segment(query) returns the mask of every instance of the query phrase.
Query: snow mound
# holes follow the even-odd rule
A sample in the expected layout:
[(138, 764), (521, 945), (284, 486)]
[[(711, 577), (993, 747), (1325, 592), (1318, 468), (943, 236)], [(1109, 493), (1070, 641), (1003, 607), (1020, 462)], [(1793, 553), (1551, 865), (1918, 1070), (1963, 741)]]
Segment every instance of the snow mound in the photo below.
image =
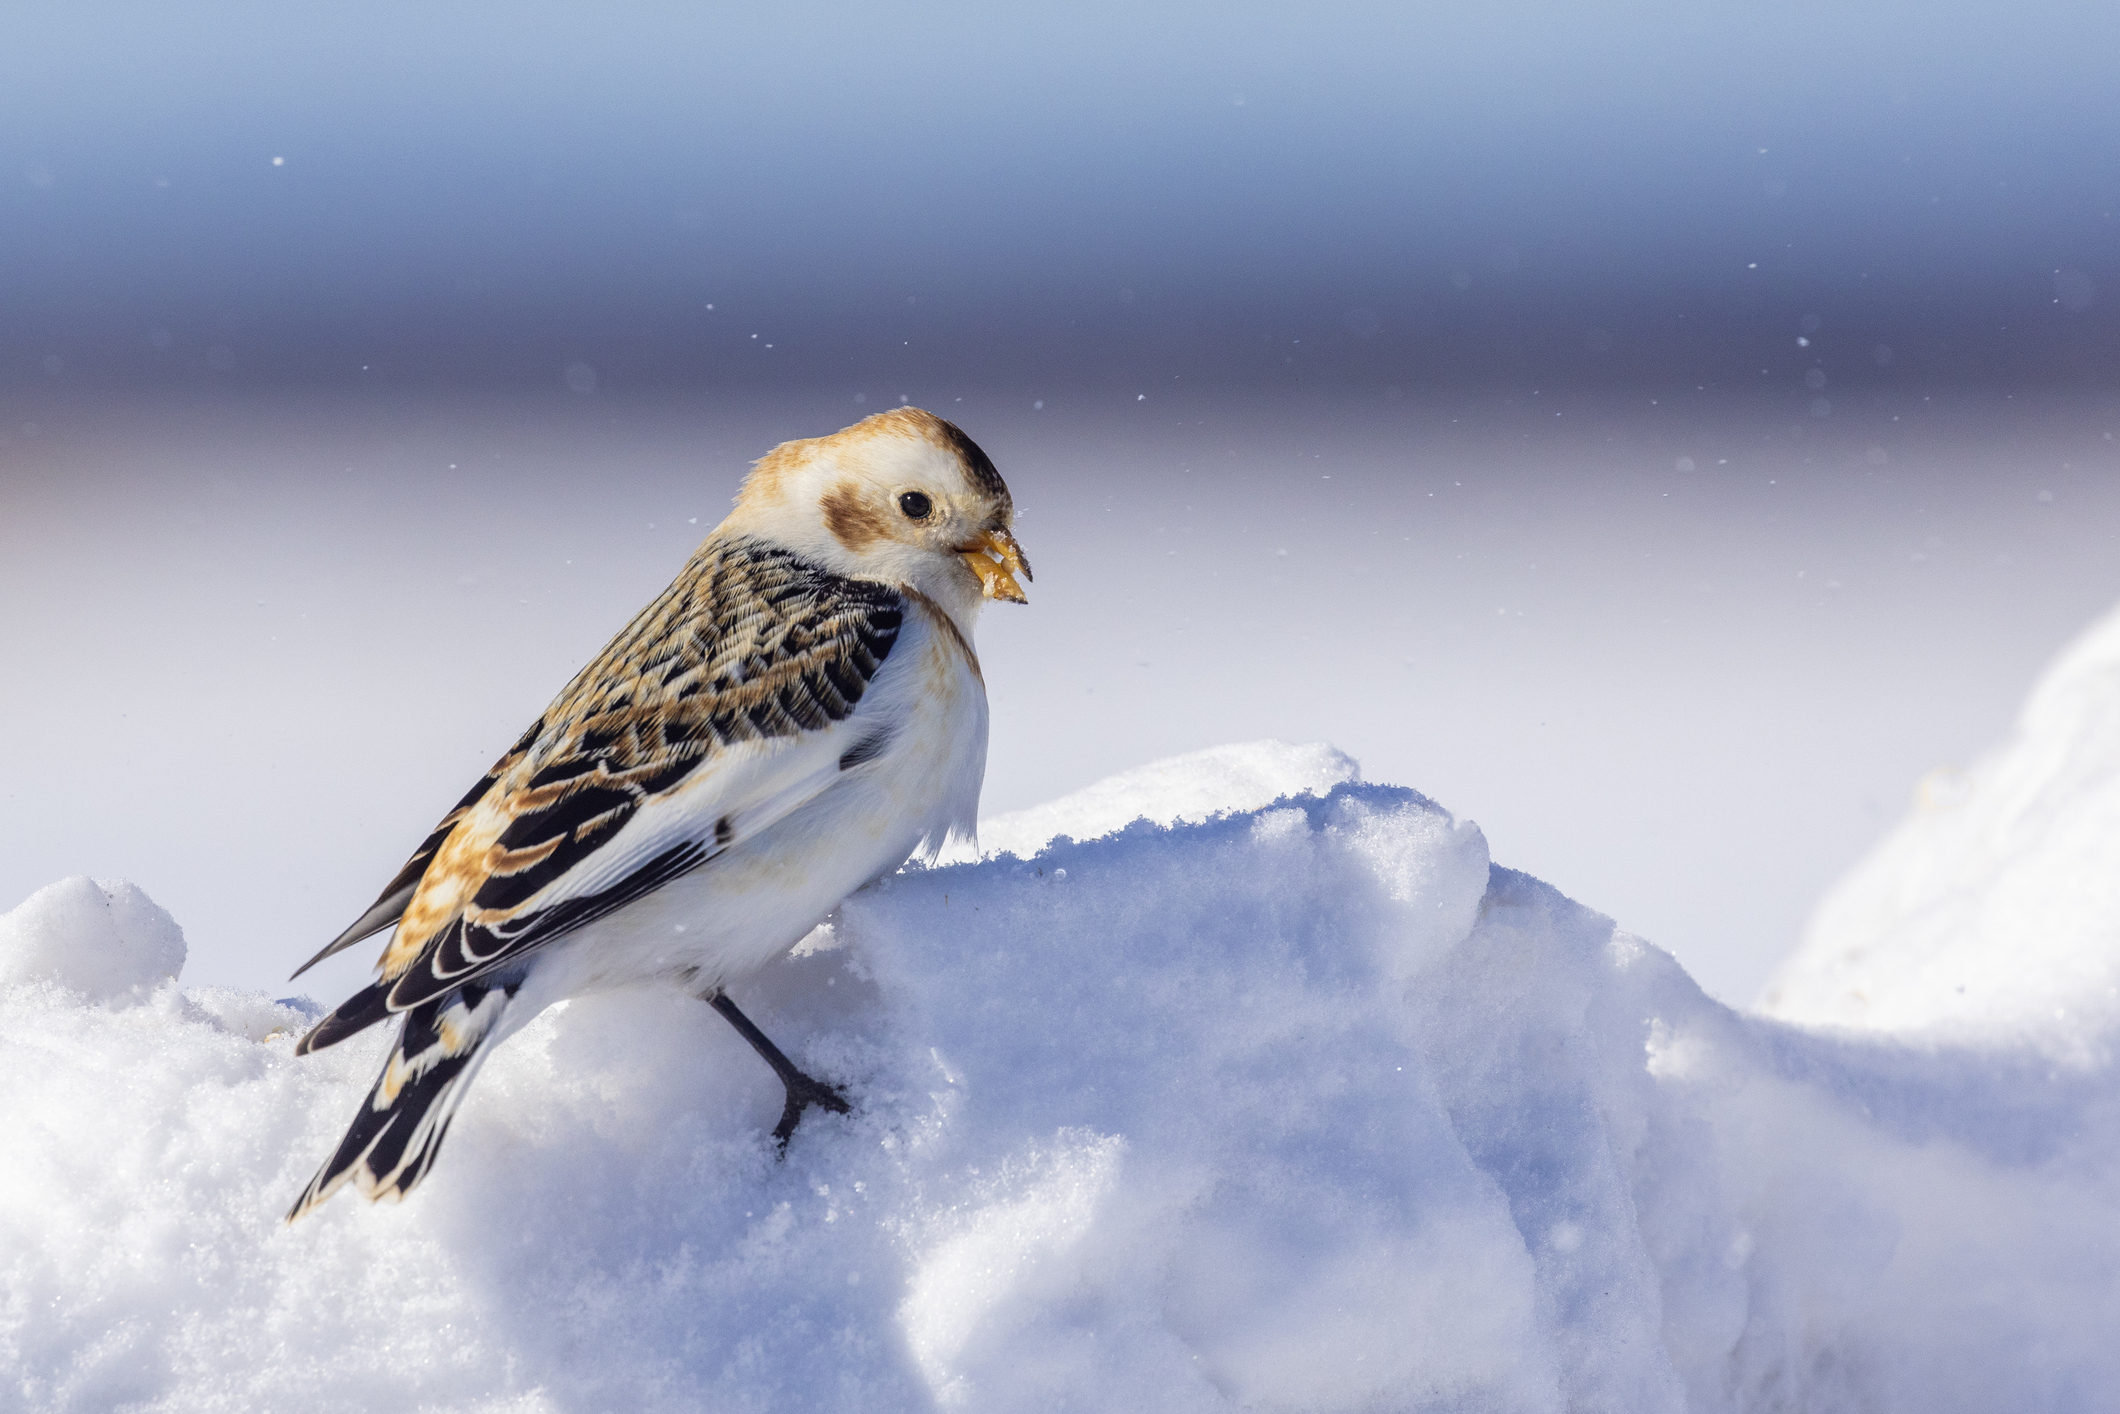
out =
[(2106, 1059), (2106, 1040), (2120, 1020), (2120, 610), (2093, 626), (2058, 658), (2031, 692), (2010, 740), (1963, 773), (1936, 772), (1921, 784), (1913, 812), (1823, 900), (1803, 942), (1764, 995), (1767, 1011), (1790, 1020), (1932, 1035), (1994, 1046), (2026, 1046), (2077, 1063)]
[[(2093, 1410), (2120, 1381), (2120, 1200), (2111, 1076), (1971, 1050), (1806, 1032), (1733, 1014), (1703, 995), (1670, 958), (1532, 878), (1490, 865), (1483, 836), (1411, 790), (1347, 783), (1267, 807), (894, 877), (851, 898), (816, 946), (740, 993), (747, 1010), (806, 1066), (848, 1087), (854, 1114), (808, 1116), (780, 1162), (764, 1137), (781, 1104), (771, 1075), (705, 1006), (666, 989), (620, 992), (556, 1008), (500, 1049), (472, 1091), (434, 1177), (402, 1206), (337, 1201), (289, 1229), (278, 1218), (338, 1135), (381, 1059), (380, 1035), (295, 1060), (302, 1009), (243, 994), (162, 989), (118, 1012), (45, 986), (0, 990), (0, 1102), (11, 1140), (0, 1191), (0, 1403), (28, 1410), (1054, 1410)], [(1189, 776), (1141, 813), (1196, 808), (1208, 786)]]
[(1336, 785), (1360, 780), (1359, 763), (1327, 743), (1292, 744), (1268, 740), (1224, 745), (1160, 760), (1115, 775), (1050, 803), (981, 820), (979, 846), (988, 853), (1005, 852), (1027, 857), (1062, 834), (1078, 840), (1098, 838), (1143, 818), (1160, 825), (1202, 822), (1216, 813), (1257, 809), (1288, 795), (1323, 794)]
[(58, 984), (96, 1002), (126, 1004), (137, 1002), (150, 988), (179, 976), (187, 953), (182, 930), (171, 916), (131, 882), (74, 876), (44, 887), (0, 919), (0, 987), (41, 982)]

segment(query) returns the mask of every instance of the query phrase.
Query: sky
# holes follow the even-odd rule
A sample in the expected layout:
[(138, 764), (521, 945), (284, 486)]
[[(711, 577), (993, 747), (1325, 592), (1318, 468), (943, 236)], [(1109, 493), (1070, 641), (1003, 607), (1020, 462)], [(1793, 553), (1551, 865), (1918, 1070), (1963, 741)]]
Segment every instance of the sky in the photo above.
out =
[(13, 8), (0, 26), (0, 723), (21, 743), (0, 796), (0, 907), (69, 872), (135, 878), (189, 929), (196, 979), (268, 987), (358, 910), (435, 816), (680, 562), (766, 448), (907, 400), (958, 419), (1010, 477), (1039, 576), (1031, 606), (982, 627), (996, 710), (988, 808), (1024, 806), (1158, 755), (1252, 737), (1330, 741), (1483, 824), (1495, 851), (1670, 948), (1720, 997), (1749, 1002), (1823, 890), (1905, 807), (1922, 778), (1995, 740), (2039, 664), (2120, 594), (2116, 372), (2120, 307), (2120, 17), (2102, 8), (1874, 5), (783, 7), (757, 15), (672, 6), (311, 9), (219, 4)]

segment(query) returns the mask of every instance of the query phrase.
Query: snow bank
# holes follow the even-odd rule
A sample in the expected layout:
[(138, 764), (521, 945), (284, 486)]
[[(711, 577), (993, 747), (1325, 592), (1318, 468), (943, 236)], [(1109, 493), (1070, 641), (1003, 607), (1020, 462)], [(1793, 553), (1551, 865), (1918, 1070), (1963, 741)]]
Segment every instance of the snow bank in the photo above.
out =
[(1937, 772), (1921, 783), (1913, 813), (1824, 899), (1801, 947), (1770, 985), (1763, 1003), (1771, 1014), (1807, 1023), (1843, 1025), (1999, 1047), (2028, 1047), (2077, 1064), (2105, 1064), (2120, 1011), (2120, 610), (2097, 623), (2064, 653), (2036, 685), (2008, 742), (1964, 772)]
[(0, 919), (0, 986), (42, 982), (68, 988), (91, 1001), (123, 1005), (138, 1001), (150, 988), (178, 977), (186, 956), (185, 938), (175, 920), (132, 883), (75, 876), (47, 886)]
[(1028, 857), (1062, 834), (1078, 840), (1102, 837), (1143, 818), (1159, 825), (1201, 822), (1220, 812), (1254, 810), (1287, 795), (1323, 794), (1336, 785), (1361, 779), (1358, 762), (1325, 743), (1293, 745), (1271, 740), (1224, 745), (1157, 761), (1110, 777), (1045, 805), (985, 818), (980, 823), (980, 848), (988, 853), (1009, 852)]
[[(302, 1009), (243, 994), (162, 988), (117, 1011), (44, 984), (0, 990), (0, 1101), (11, 1143), (0, 1177), (0, 1405), (27, 1409), (584, 1410), (1957, 1410), (2105, 1408), (2120, 1376), (2120, 1234), (2111, 1075), (1965, 1049), (1806, 1033), (1722, 1009), (1667, 957), (1531, 878), (1490, 865), (1481, 833), (1409, 790), (1350, 782), (1195, 824), (1134, 823), (1098, 839), (895, 877), (854, 897), (803, 953), (742, 994), (747, 1010), (809, 1066), (849, 1087), (852, 1116), (809, 1116), (779, 1163), (764, 1139), (781, 1103), (771, 1075), (703, 1005), (653, 989), (558, 1008), (506, 1045), (480, 1077), (433, 1179), (401, 1207), (340, 1200), (291, 1229), (277, 1219), (338, 1134), (382, 1055), (378, 1036), (295, 1061)], [(1211, 776), (1243, 752), (1109, 789), (1110, 813), (1072, 817), (1083, 834), (1119, 813), (1205, 813)]]

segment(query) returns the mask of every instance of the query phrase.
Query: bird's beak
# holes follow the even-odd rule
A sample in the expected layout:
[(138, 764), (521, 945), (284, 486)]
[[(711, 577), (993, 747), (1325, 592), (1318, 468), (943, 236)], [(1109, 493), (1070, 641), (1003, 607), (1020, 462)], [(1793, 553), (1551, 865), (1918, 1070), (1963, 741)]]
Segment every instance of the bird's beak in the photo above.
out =
[(1026, 581), (1034, 579), (1031, 570), (1011, 532), (1005, 528), (983, 530), (969, 546), (960, 548), (958, 552), (967, 565), (980, 580), (985, 597), (1021, 604), (1028, 601), (1016, 578), (1017, 573)]

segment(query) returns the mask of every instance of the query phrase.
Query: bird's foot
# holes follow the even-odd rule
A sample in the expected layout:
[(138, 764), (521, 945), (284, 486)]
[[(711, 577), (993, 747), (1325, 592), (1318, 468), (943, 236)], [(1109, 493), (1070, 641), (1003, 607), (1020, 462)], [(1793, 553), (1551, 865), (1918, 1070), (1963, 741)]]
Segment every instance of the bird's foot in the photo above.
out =
[(850, 1105), (838, 1088), (797, 1071), (793, 1079), (786, 1080), (786, 1096), (783, 1114), (773, 1133), (777, 1149), (784, 1154), (788, 1143), (806, 1108), (813, 1104), (834, 1113), (849, 1113)]

